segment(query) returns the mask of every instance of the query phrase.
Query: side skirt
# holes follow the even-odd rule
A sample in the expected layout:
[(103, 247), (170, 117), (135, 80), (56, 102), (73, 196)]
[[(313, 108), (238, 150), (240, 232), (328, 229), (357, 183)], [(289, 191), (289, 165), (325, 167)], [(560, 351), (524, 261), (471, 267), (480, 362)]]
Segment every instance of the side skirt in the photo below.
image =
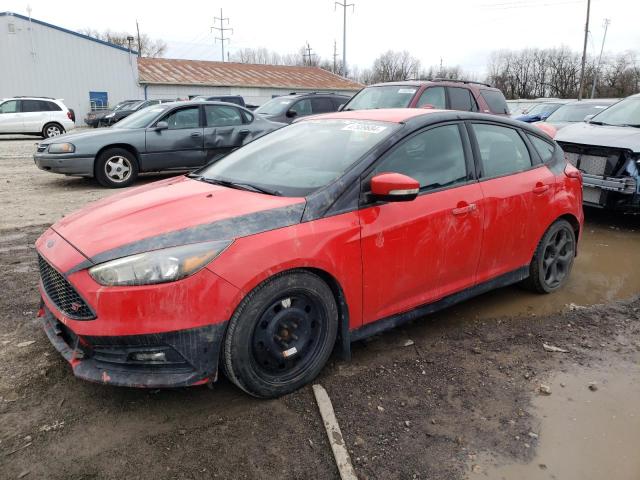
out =
[(420, 306), (412, 310), (387, 317), (365, 325), (348, 333), (350, 342), (358, 341), (371, 336), (396, 327), (427, 315), (438, 311), (492, 290), (513, 284), (525, 279), (529, 276), (529, 266), (527, 265), (520, 268), (464, 290), (445, 297), (435, 302)]

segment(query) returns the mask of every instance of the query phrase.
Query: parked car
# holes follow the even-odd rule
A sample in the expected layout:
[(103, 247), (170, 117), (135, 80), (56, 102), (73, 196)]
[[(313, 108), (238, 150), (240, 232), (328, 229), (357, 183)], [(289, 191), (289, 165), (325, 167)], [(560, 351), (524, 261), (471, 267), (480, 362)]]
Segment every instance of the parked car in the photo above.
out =
[(192, 98), (191, 101), (214, 101), (232, 103), (246, 108), (246, 105), (243, 97), (238, 95), (230, 95), (208, 96), (203, 95), (197, 96)]
[(67, 135), (58, 141), (54, 139), (39, 143), (34, 157), (35, 163), (40, 169), (55, 173), (94, 177), (104, 186), (115, 188), (130, 186), (141, 172), (192, 169), (200, 167), (242, 145), (283, 126), (256, 116), (246, 109), (226, 103), (216, 102), (174, 102), (147, 107), (133, 114), (110, 128), (82, 132)]
[(296, 122), (247, 145), (193, 174), (150, 184), (92, 204), (52, 225), (36, 242), (41, 276), (42, 320), (49, 339), (71, 364), (75, 376), (100, 383), (153, 388), (198, 385), (217, 380), (220, 361), (229, 379), (247, 393), (259, 397), (278, 397), (309, 383), (319, 373), (336, 345), (348, 357), (350, 343), (495, 288), (521, 281), (540, 294), (558, 290), (568, 280), (583, 225), (580, 172), (566, 161), (556, 142), (534, 127), (499, 116), (419, 109), (394, 109), (331, 113)]
[(106, 114), (103, 118), (99, 119), (98, 124), (99, 127), (104, 126), (111, 126), (132, 114), (147, 107), (176, 101), (173, 99), (155, 99), (153, 100), (143, 100), (128, 105), (116, 111)]
[(75, 114), (65, 106), (62, 99), (55, 99), (47, 97), (13, 97), (4, 99), (0, 104), (0, 134), (23, 134), (36, 135), (48, 138), (60, 135), (75, 128)]
[(583, 122), (587, 116), (594, 116), (618, 101), (620, 99), (587, 99), (568, 103), (563, 105), (548, 116), (544, 122), (554, 126), (558, 130), (576, 122)]
[(292, 93), (288, 95), (277, 97), (267, 102), (255, 110), (255, 113), (269, 120), (284, 123), (290, 123), (294, 120), (305, 116), (333, 112), (337, 111), (341, 105), (345, 104), (349, 100), (348, 96), (330, 93), (312, 92), (310, 93)]
[(583, 173), (584, 181), (584, 190), (583, 197), (584, 205), (632, 213), (640, 213), (640, 93), (626, 98), (603, 111), (585, 122), (573, 124), (562, 129), (557, 133), (556, 139), (565, 152), (565, 157)]
[(469, 81), (436, 79), (431, 81), (408, 81), (381, 83), (369, 86), (361, 90), (343, 106), (344, 111), (388, 108), (429, 108), (491, 113), (499, 115), (508, 115), (508, 110), (504, 96), (500, 90), (483, 83)]
[(124, 109), (129, 106), (142, 101), (140, 100), (126, 100), (119, 103), (112, 109), (98, 110), (88, 112), (86, 117), (84, 121), (87, 125), (91, 127), (96, 128), (100, 126), (100, 122), (105, 116), (117, 111)]
[(528, 110), (526, 114), (516, 116), (515, 119), (523, 122), (530, 123), (546, 120), (550, 115), (561, 107), (569, 102), (569, 100), (559, 100), (551, 102), (544, 102), (537, 105)]

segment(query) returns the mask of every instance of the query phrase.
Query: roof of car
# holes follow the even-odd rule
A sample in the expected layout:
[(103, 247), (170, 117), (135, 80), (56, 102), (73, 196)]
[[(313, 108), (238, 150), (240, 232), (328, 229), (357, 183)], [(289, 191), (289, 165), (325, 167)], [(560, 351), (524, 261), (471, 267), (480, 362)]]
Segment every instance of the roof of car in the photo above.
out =
[(489, 84), (468, 80), (442, 79), (434, 79), (430, 80), (411, 80), (387, 82), (383, 82), (370, 85), (371, 87), (388, 86), (415, 86), (417, 87), (432, 84), (442, 84), (461, 85), (474, 86), (486, 89), (497, 89)]
[(359, 110), (335, 112), (307, 117), (303, 119), (336, 119), (359, 120), (382, 121), (396, 123), (400, 123), (412, 118), (422, 115), (438, 112), (451, 112), (447, 110), (426, 109), (418, 108), (397, 108), (393, 109), (381, 109)]

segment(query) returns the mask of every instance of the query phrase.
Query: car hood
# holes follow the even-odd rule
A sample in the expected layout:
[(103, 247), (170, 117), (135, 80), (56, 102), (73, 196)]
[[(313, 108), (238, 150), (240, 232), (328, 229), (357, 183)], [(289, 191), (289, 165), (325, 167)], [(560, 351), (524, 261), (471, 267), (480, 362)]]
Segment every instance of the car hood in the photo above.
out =
[(537, 122), (533, 122), (532, 124), (534, 125), (545, 124), (553, 126), (556, 130), (559, 130), (564, 128), (576, 122), (563, 122), (543, 121), (539, 121)]
[[(39, 145), (47, 145), (52, 143), (75, 142), (82, 142), (82, 141), (111, 136), (117, 138), (122, 136), (124, 129), (101, 128), (97, 129), (89, 129), (78, 131), (75, 130), (70, 133), (44, 140)], [(126, 131), (139, 130), (137, 129), (127, 129)]]
[(150, 184), (102, 199), (65, 217), (53, 225), (52, 229), (72, 245), (94, 264), (128, 255), (161, 248), (207, 241), (228, 240), (299, 223), (305, 206), (304, 198), (279, 197), (209, 184), (182, 176)]
[(640, 152), (640, 129), (633, 127), (624, 127), (597, 125), (590, 123), (581, 122), (563, 128), (557, 135), (555, 140), (561, 142), (588, 145), (610, 147), (615, 148), (628, 149), (634, 152)]

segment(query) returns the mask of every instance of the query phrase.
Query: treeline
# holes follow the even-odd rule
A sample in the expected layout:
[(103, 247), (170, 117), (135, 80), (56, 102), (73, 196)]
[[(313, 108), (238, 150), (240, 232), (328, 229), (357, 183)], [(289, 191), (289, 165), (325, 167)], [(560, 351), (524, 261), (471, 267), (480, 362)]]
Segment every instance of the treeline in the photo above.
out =
[[(491, 56), (488, 68), (488, 82), (501, 89), (508, 99), (546, 97), (577, 98), (580, 83), (581, 55), (565, 47), (549, 49), (528, 49), (516, 51), (505, 50), (494, 52)], [(582, 95), (586, 98), (590, 98), (594, 77), (597, 71), (597, 79), (594, 97), (624, 97), (640, 91), (640, 65), (636, 53), (632, 51), (604, 56), (598, 69), (597, 58), (587, 58)]]

